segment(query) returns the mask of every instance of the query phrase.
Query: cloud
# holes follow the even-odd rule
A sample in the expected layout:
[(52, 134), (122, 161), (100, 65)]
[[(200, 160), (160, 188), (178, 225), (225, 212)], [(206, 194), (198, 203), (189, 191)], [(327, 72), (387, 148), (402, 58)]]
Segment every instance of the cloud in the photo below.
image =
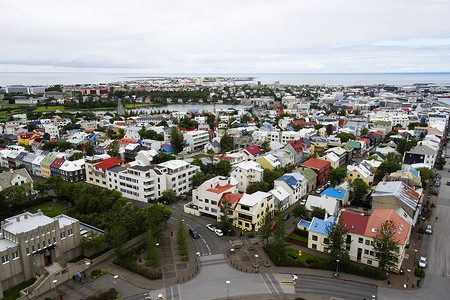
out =
[(450, 43), (450, 23), (447, 13), (450, 9), (450, 2), (433, 0), (424, 2), (419, 0), (378, 1), (334, 0), (302, 1), (289, 0), (273, 1), (257, 0), (241, 1), (180, 1), (176, 0), (158, 1), (135, 0), (131, 1), (104, 0), (90, 1), (82, 0), (73, 2), (44, 0), (38, 1), (1, 1), (0, 6), (0, 35), (3, 43), (0, 49), (0, 70), (5, 71), (30, 70), (135, 70), (144, 72), (230, 72), (355, 72), (450, 71), (449, 47)]

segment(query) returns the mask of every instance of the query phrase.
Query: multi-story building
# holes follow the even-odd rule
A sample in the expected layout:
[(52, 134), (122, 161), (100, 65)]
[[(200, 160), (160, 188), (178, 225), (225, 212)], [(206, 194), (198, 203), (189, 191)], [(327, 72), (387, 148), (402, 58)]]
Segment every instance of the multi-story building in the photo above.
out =
[[(301, 173), (295, 172), (297, 173), (289, 173), (285, 174), (279, 178), (274, 181), (274, 187), (281, 187), (289, 193), (289, 205), (292, 205), (300, 200), (304, 196), (306, 195), (307, 185), (307, 181), (305, 177)], [(283, 207), (286, 208), (288, 207)]]
[(209, 136), (208, 131), (198, 130), (194, 131), (190, 131), (185, 133), (184, 136), (185, 140), (189, 143), (190, 147), (193, 152), (199, 151), (204, 149), (204, 147), (209, 141)]
[(44, 157), (40, 164), (41, 168), (41, 176), (45, 178), (47, 178), (51, 177), (51, 164), (55, 161), (56, 157), (51, 155), (48, 155)]
[(0, 173), (0, 191), (5, 189), (14, 185), (21, 185), (25, 183), (33, 183), (33, 179), (30, 176), (26, 168), (22, 168), (20, 169), (14, 170), (10, 169), (9, 172), (4, 172)]
[(263, 177), (264, 170), (259, 163), (252, 161), (245, 161), (247, 162), (242, 162), (237, 165), (235, 169), (231, 172), (231, 176), (239, 182), (238, 187), (239, 192), (245, 192), (249, 184), (262, 181)]
[(50, 166), (51, 176), (52, 177), (60, 175), (61, 173), (60, 169), (63, 164), (64, 164), (65, 160), (61, 158), (56, 158), (52, 163)]
[(79, 160), (73, 161), (69, 161), (67, 160), (61, 165), (60, 170), (60, 176), (61, 174), (63, 180), (69, 182), (80, 182), (85, 181), (86, 176), (85, 175), (85, 162), (84, 158)]
[(317, 186), (319, 186), (325, 182), (328, 178), (328, 174), (330, 169), (330, 162), (324, 160), (313, 158), (312, 158), (307, 161), (303, 162), (300, 167), (307, 167), (311, 169), (318, 175), (317, 178)]
[(51, 218), (44, 215), (39, 211), (34, 214), (26, 212), (7, 219), (1, 222), (0, 256), (2, 260), (2, 264), (0, 264), (0, 289), (3, 290), (10, 288), (16, 285), (46, 272), (44, 267), (50, 265), (55, 262), (66, 262), (76, 257), (80, 254), (80, 226), (79, 221), (65, 215), (61, 215)]
[(104, 158), (104, 156), (92, 156), (94, 157), (89, 157), (85, 159), (85, 163), (86, 183), (96, 185), (102, 188), (108, 188), (107, 181), (106, 173), (108, 169), (114, 166), (118, 165), (122, 165), (123, 161), (117, 158)]
[(42, 161), (45, 157), (44, 155), (37, 155), (35, 159), (32, 162), (32, 174), (36, 175), (37, 176), (42, 176), (41, 167), (41, 165), (40, 165)]
[(404, 153), (403, 161), (403, 165), (408, 165), (406, 166), (417, 164), (424, 164), (428, 166), (429, 168), (433, 168), (436, 161), (437, 156), (437, 152), (435, 151), (431, 148), (425, 145), (417, 145), (417, 146), (407, 152)]
[(270, 193), (259, 191), (252, 194), (244, 194), (241, 198), (237, 204), (235, 208), (235, 221), (236, 225), (247, 230), (257, 230), (261, 226), (266, 210), (269, 214), (273, 215), (275, 207), (274, 202), (274, 196)]

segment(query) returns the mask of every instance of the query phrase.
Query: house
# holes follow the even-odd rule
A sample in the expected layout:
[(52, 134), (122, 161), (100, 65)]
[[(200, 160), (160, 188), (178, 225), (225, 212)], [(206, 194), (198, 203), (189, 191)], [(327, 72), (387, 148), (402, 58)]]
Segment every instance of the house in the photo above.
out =
[(254, 145), (253, 145), (244, 149), (242, 152), (246, 160), (250, 160), (254, 161), (258, 155), (262, 153), (261, 149)]
[(158, 154), (158, 152), (152, 149), (153, 150), (142, 150), (138, 152), (135, 158), (135, 161), (139, 161), (143, 163), (143, 165), (150, 165), (153, 160), (153, 157)]
[(313, 191), (317, 186), (317, 173), (312, 170), (312, 169), (305, 167), (302, 167), (295, 169), (294, 172), (298, 172), (302, 174), (306, 179), (306, 193), (309, 193)]
[(50, 168), (50, 173), (51, 177), (57, 176), (60, 175), (61, 171), (60, 172), (60, 167), (64, 164), (65, 160), (61, 158), (57, 158), (51, 163)]
[(317, 186), (319, 186), (326, 182), (328, 178), (328, 174), (330, 170), (330, 162), (324, 160), (313, 158), (301, 163), (301, 167), (307, 167), (311, 169), (318, 175), (317, 178)]
[(335, 216), (339, 210), (339, 206), (340, 202), (338, 199), (329, 197), (321, 197), (312, 195), (308, 195), (305, 206), (306, 206), (307, 210), (312, 211), (316, 208), (326, 209), (325, 210), (328, 215)]
[(284, 208), (288, 208), (289, 206), (289, 201), (290, 195), (284, 188), (280, 186), (277, 186), (273, 189), (268, 192), (271, 193), (273, 195), (274, 199), (274, 204), (276, 208), (280, 207)]
[[(13, 287), (25, 281), (35, 278), (36, 274), (49, 274), (45, 267), (55, 262), (64, 264), (80, 255), (80, 244), (81, 238), (79, 221), (65, 215), (60, 215), (52, 218), (45, 216), (40, 210), (34, 214), (27, 212), (8, 218), (1, 222), (0, 255), (2, 259), (2, 264), (0, 264), (0, 295), (5, 290)], [(49, 280), (46, 284), (50, 285)]]
[(258, 191), (252, 194), (244, 194), (238, 203), (235, 209), (235, 218), (236, 226), (242, 228), (246, 230), (258, 230), (262, 223), (265, 214), (268, 213), (272, 216), (275, 208), (274, 203), (274, 199), (272, 194), (260, 191)]
[(281, 163), (279, 159), (273, 155), (269, 153), (261, 157), (257, 160), (255, 161), (257, 162), (265, 169), (273, 170), (281, 167)]
[(230, 176), (239, 182), (238, 187), (239, 192), (246, 192), (248, 185), (253, 183), (263, 181), (263, 176), (264, 170), (259, 163), (252, 161), (245, 161), (236, 165), (236, 168), (231, 172)]
[(35, 159), (32, 162), (32, 174), (38, 176), (42, 177), (41, 166), (41, 164), (42, 160), (46, 157), (43, 155), (37, 155)]
[(345, 167), (351, 160), (352, 156), (352, 152), (344, 149), (345, 148), (339, 147), (334, 147), (325, 151), (326, 154), (330, 153), (334, 153), (335, 155), (339, 157), (339, 167), (345, 168)]
[(138, 153), (143, 150), (147, 150), (147, 148), (139, 143), (135, 143), (137, 144), (129, 144), (125, 146), (124, 157), (125, 162), (127, 162), (134, 161)]
[(64, 161), (64, 162), (59, 169), (60, 173), (61, 176), (64, 181), (71, 182), (84, 182), (86, 177), (85, 174), (85, 162), (84, 158), (79, 160), (73, 161), (67, 161), (69, 160)]
[(351, 183), (356, 179), (361, 179), (369, 186), (371, 186), (373, 182), (374, 178), (374, 174), (370, 171), (364, 166), (364, 165), (361, 164), (357, 165), (347, 165), (347, 174), (345, 180), (350, 183)]
[(329, 162), (330, 162), (330, 164), (331, 168), (335, 168), (340, 167), (340, 159), (335, 153), (332, 152), (328, 153), (327, 153), (319, 159), (325, 160)]
[(353, 155), (358, 155), (363, 151), (361, 151), (362, 149), (360, 141), (347, 141), (346, 146), (348, 148), (352, 150)]
[[(299, 223), (300, 227), (306, 227), (308, 232), (308, 248), (319, 251), (327, 253), (328, 251), (327, 246), (325, 242), (328, 238), (327, 228), (331, 227), (335, 223), (335, 219), (332, 215), (331, 217), (325, 218), (325, 220), (320, 219), (315, 217), (309, 222), (303, 220)], [(301, 226), (305, 224), (307, 226)]]
[(37, 155), (33, 153), (27, 153), (27, 154), (23, 159), (23, 164), (27, 170), (29, 174), (33, 174), (32, 165), (33, 160), (37, 157)]
[(413, 166), (406, 166), (401, 170), (399, 170), (390, 174), (386, 175), (384, 180), (382, 181), (401, 181), (412, 187), (416, 187), (418, 188), (422, 187), (420, 172), (416, 170)]
[(202, 130), (197, 130), (195, 131), (190, 131), (185, 133), (184, 136), (185, 140), (189, 143), (190, 147), (193, 152), (196, 152), (204, 149), (205, 145), (209, 142), (209, 135), (208, 131)]
[(290, 148), (294, 154), (294, 164), (295, 166), (299, 166), (310, 153), (311, 150), (308, 142), (303, 139), (297, 139), (299, 140), (292, 141), (288, 141), (284, 148)]
[(288, 192), (289, 196), (289, 205), (292, 205), (299, 201), (302, 197), (306, 195), (307, 183), (306, 185), (307, 179), (300, 173), (297, 172), (293, 173), (288, 173), (283, 175), (279, 178), (274, 181), (274, 187), (281, 187)]
[(437, 156), (437, 152), (428, 146), (424, 145), (417, 145), (417, 146), (408, 151), (404, 153), (403, 161), (403, 165), (424, 164), (430, 167), (431, 168), (433, 168), (436, 161)]
[(32, 141), (35, 139), (41, 138), (41, 135), (34, 133), (23, 133), (18, 135), (18, 144), (22, 144), (28, 146), (30, 145), (30, 141)]
[(44, 158), (40, 163), (41, 169), (40, 167), (42, 177), (47, 178), (51, 177), (51, 164), (58, 158), (52, 155), (48, 155), (44, 157)]
[(349, 196), (350, 192), (348, 190), (344, 189), (330, 187), (321, 193), (321, 196), (327, 199), (331, 198), (332, 199), (336, 199), (339, 203), (339, 207), (345, 206), (349, 204)]
[(103, 156), (94, 156), (85, 158), (85, 165), (86, 183), (98, 186), (102, 188), (108, 188), (107, 181), (107, 170), (112, 167), (118, 165), (122, 165), (123, 161), (117, 158), (113, 158), (102, 155)]
[(14, 170), (10, 169), (9, 171), (0, 173), (0, 191), (12, 186), (17, 185), (21, 185), (25, 183), (33, 183), (33, 180), (26, 169), (25, 168), (21, 168), (21, 169)]
[(220, 143), (220, 142), (219, 138), (214, 138), (214, 139), (206, 144), (204, 148), (204, 152), (208, 152), (207, 153), (211, 152), (216, 153), (214, 154), (220, 153), (221, 148)]
[(395, 181), (391, 182), (380, 182), (373, 192), (372, 195), (372, 209), (396, 209), (400, 207), (404, 209), (408, 216), (414, 220), (414, 224), (416, 224), (420, 211), (421, 194), (420, 194), (408, 185), (401, 181)]

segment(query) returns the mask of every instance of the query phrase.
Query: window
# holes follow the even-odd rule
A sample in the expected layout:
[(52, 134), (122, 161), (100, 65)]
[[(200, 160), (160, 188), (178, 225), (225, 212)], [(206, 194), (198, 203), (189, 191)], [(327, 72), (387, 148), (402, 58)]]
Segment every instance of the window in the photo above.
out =
[(53, 243), (56, 243), (56, 237), (53, 237)]
[(359, 238), (358, 241), (358, 242), (362, 244), (363, 242), (363, 238)]
[(69, 237), (70, 236), (73, 235), (73, 229), (69, 229), (68, 232)]
[(370, 240), (365, 240), (365, 245), (370, 245)]
[(42, 244), (43, 244), (43, 248), (47, 247), (46, 246), (46, 241), (43, 241)]
[(47, 233), (50, 233), (50, 228), (47, 228)]
[(8, 255), (4, 255), (6, 256), (2, 256), (2, 262), (3, 264), (9, 262), (9, 260)]
[(317, 249), (317, 245), (316, 244), (312, 244), (312, 249), (316, 249), (315, 250)]
[(369, 254), (369, 250), (365, 249), (364, 252), (364, 254), (367, 254), (365, 255)]
[(67, 236), (66, 235), (65, 231), (61, 232), (60, 235), (61, 239), (63, 239)]
[(27, 241), (28, 243), (28, 236), (25, 235), (24, 239), (26, 243)]
[(26, 254), (29, 255), (30, 253), (30, 251), (28, 247), (26, 249)]
[(34, 237), (33, 233), (30, 233), (30, 240), (33, 240), (34, 238)]
[(319, 238), (315, 235), (312, 235), (312, 239), (313, 241), (317, 241), (318, 239)]
[(36, 246), (32, 245), (32, 252), (35, 252), (35, 247)]
[(370, 251), (369, 254), (372, 256), (374, 256), (374, 251)]
[(12, 251), (12, 258), (13, 260), (19, 258), (19, 254), (18, 251), (14, 251), (13, 253)]
[(42, 235), (44, 235), (44, 229), (42, 229), (41, 232)]
[(40, 244), (41, 243), (37, 243), (37, 247), (39, 251), (41, 249)]
[(372, 260), (367, 260), (367, 264), (370, 265), (372, 265)]
[(48, 245), (51, 245), (51, 241), (52, 240), (48, 239)]

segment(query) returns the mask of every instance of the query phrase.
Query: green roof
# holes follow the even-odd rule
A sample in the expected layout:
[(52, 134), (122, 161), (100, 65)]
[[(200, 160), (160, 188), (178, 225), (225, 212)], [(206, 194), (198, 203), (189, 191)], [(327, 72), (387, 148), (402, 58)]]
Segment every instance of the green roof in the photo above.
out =
[(305, 176), (308, 181), (315, 180), (317, 176), (317, 172), (316, 174), (312, 169), (305, 167), (301, 167), (293, 171), (296, 172), (298, 172)]
[(45, 166), (49, 166), (53, 163), (56, 158), (57, 157), (50, 155), (46, 155), (48, 156), (45, 156), (43, 160), (42, 160), (40, 164)]
[(361, 148), (361, 144), (359, 142), (355, 141), (349, 141), (346, 143), (346, 147), (347, 146), (351, 148), (361, 149), (359, 148)]
[(377, 155), (383, 159), (383, 161), (386, 157), (384, 154), (378, 151), (371, 151), (370, 153), (369, 151), (369, 156), (373, 155)]

